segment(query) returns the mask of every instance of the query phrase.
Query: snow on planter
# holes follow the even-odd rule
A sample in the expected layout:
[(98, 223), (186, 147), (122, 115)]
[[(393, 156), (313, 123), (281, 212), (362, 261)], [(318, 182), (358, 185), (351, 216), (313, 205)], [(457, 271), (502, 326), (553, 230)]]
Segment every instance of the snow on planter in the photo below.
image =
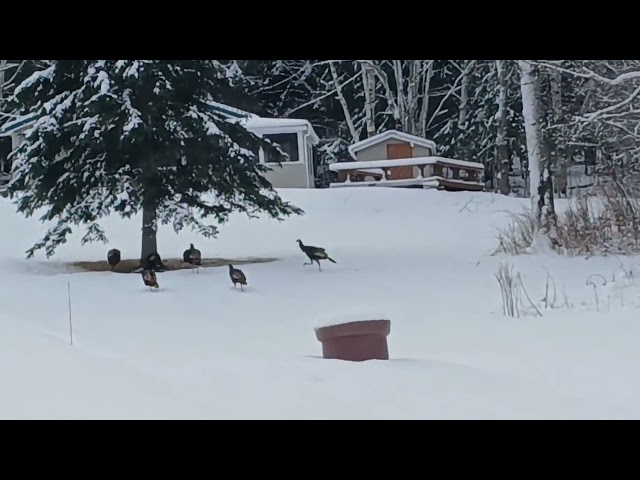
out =
[(383, 320), (391, 318), (387, 313), (370, 311), (355, 311), (353, 312), (347, 312), (340, 314), (335, 314), (327, 316), (318, 317), (314, 323), (314, 327), (316, 330), (320, 328), (367, 320)]
[(323, 358), (328, 359), (337, 359), (350, 361), (383, 360), (389, 360), (387, 340), (390, 330), (390, 321), (386, 315), (372, 314), (346, 314), (317, 321), (315, 329), (316, 337), (321, 343)]

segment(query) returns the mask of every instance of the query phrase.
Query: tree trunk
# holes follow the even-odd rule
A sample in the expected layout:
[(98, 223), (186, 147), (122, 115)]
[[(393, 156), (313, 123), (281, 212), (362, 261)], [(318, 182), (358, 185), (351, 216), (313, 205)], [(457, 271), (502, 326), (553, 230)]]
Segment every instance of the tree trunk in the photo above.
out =
[(523, 61), (519, 61), (519, 65), (521, 70), (521, 90), (527, 151), (531, 201), (536, 220), (540, 225), (541, 219), (543, 198), (542, 193), (545, 172), (541, 150), (541, 139), (539, 121), (538, 98), (536, 94), (536, 73), (533, 67), (529, 62)]
[[(571, 147), (560, 148), (557, 132), (553, 136), (552, 147), (553, 163), (556, 167), (557, 174), (556, 183), (556, 191), (559, 196), (561, 193), (567, 194), (567, 185), (568, 167), (570, 160)], [(562, 75), (560, 71), (554, 70), (550, 72), (550, 85), (553, 115), (553, 120), (554, 126), (560, 125), (562, 118), (562, 91), (561, 87)]]
[(540, 244), (540, 240), (546, 238), (547, 248), (554, 244), (557, 245), (555, 229), (557, 219), (554, 210), (552, 180), (549, 161), (545, 161), (541, 151), (542, 137), (540, 130), (540, 122), (541, 118), (539, 104), (539, 96), (537, 90), (539, 86), (537, 70), (527, 61), (519, 61), (521, 72), (521, 91), (527, 143), (527, 152), (529, 164), (530, 192), (533, 210), (538, 228), (534, 241), (535, 244)]
[(406, 100), (404, 90), (404, 81), (405, 79), (403, 69), (403, 60), (394, 60), (392, 61), (396, 85), (396, 95), (399, 112), (399, 121), (396, 126), (397, 129), (403, 132), (410, 133), (410, 127), (407, 123), (406, 108)]
[(367, 137), (369, 138), (375, 135), (376, 131), (375, 120), (375, 105), (376, 101), (375, 94), (375, 75), (369, 65), (364, 63), (361, 63), (363, 81), (363, 85), (365, 97), (365, 107), (366, 121)]
[(5, 69), (7, 64), (7, 60), (0, 60), (0, 108), (2, 108), (4, 97), (5, 73)]
[(406, 94), (406, 122), (409, 126), (410, 130), (409, 133), (416, 135), (420, 132), (420, 127), (418, 123), (420, 117), (417, 115), (419, 103), (418, 102), (419, 91), (424, 74), (423, 61), (421, 60), (414, 60), (409, 63), (409, 75)]
[(541, 86), (543, 74), (537, 67), (534, 68), (535, 76), (535, 85), (536, 109), (538, 116), (538, 129), (541, 147), (541, 171), (539, 208), (542, 216), (541, 219), (543, 225), (547, 225), (551, 214), (554, 210), (553, 172), (551, 168), (555, 166), (555, 143), (553, 137), (546, 132), (542, 130), (542, 125), (548, 125), (545, 109), (542, 106), (542, 90)]
[(468, 105), (468, 95), (470, 75), (470, 71), (463, 70), (462, 77), (460, 95), (460, 102), (458, 123), (460, 129), (464, 128), (465, 122), (466, 124)]
[(499, 172), (499, 189), (501, 194), (505, 195), (509, 195), (511, 191), (509, 178), (510, 164), (510, 152), (507, 140), (508, 117), (507, 102), (507, 74), (503, 60), (496, 60), (496, 68), (498, 73), (499, 81), (498, 110), (498, 125), (496, 143), (498, 150), (498, 156), (500, 164)]
[(141, 262), (151, 253), (158, 253), (157, 248), (157, 220), (156, 205), (154, 201), (143, 201), (142, 228), (141, 257)]
[(422, 107), (419, 115), (418, 126), (418, 134), (423, 137), (426, 137), (427, 117), (429, 105), (430, 87), (430, 83), (433, 72), (433, 59), (428, 61), (425, 61), (426, 67), (423, 68), (424, 75), (422, 95)]
[[(0, 60), (0, 111), (2, 111), (4, 100), (5, 72), (6, 67), (7, 63), (7, 60)], [(4, 173), (6, 169), (7, 170), (4, 157), (0, 157), (0, 175)]]

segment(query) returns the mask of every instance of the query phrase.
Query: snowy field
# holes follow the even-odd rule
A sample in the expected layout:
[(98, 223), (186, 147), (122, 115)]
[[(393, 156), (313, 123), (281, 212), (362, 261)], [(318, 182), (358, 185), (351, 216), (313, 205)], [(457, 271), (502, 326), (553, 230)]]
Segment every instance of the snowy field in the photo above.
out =
[[(494, 256), (496, 228), (507, 224), (507, 211), (518, 211), (527, 201), (486, 193), (448, 193), (429, 190), (356, 189), (280, 191), (283, 197), (306, 210), (306, 215), (281, 222), (235, 216), (216, 240), (205, 240), (183, 230), (178, 236), (168, 227), (160, 228), (159, 249), (162, 257), (179, 257), (192, 241), (206, 257), (278, 256), (278, 262), (240, 266), (250, 282), (244, 293), (233, 289), (226, 268), (204, 268), (198, 276), (187, 270), (157, 274), (161, 290), (151, 293), (137, 274), (69, 273), (62, 262), (105, 259), (108, 248), (119, 248), (127, 259), (139, 254), (140, 218), (128, 221), (113, 217), (104, 222), (110, 243), (80, 246), (80, 231), (50, 259), (24, 260), (24, 251), (39, 239), (46, 228), (35, 219), (23, 219), (6, 199), (0, 199), (0, 345), (0, 418), (79, 418), (346, 419), (383, 419), (640, 418), (640, 285), (624, 280), (620, 265), (638, 272), (638, 258), (570, 259), (554, 255)], [(318, 318), (359, 312), (385, 311), (393, 322), (389, 339), (390, 360), (353, 363), (323, 359), (312, 327)], [(505, 259), (513, 263), (542, 318), (529, 311), (521, 318), (504, 317), (495, 271)], [(323, 263), (323, 271), (303, 264), (306, 260), (295, 241), (299, 238), (310, 245), (323, 246), (338, 264)], [(557, 308), (546, 308), (543, 301), (548, 270), (557, 285)], [(68, 345), (67, 280), (71, 282), (74, 346)], [(598, 308), (587, 277), (600, 273), (610, 283), (598, 290)]]

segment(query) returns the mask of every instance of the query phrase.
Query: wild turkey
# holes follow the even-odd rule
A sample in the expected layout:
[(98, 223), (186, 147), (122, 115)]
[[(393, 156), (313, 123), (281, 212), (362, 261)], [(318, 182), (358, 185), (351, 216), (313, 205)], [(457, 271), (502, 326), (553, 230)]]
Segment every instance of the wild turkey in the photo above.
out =
[(183, 262), (191, 265), (196, 267), (197, 274), (199, 272), (199, 268), (202, 264), (202, 258), (200, 250), (196, 249), (191, 242), (190, 248), (184, 251), (183, 256)]
[(114, 269), (121, 260), (121, 252), (117, 249), (112, 249), (108, 251), (107, 258), (108, 262), (111, 267), (111, 270), (115, 270)]
[(145, 269), (142, 273), (142, 277), (145, 285), (150, 287), (150, 291), (154, 288), (159, 288), (159, 283), (158, 285), (157, 280), (155, 272), (152, 270)]
[(237, 283), (241, 284), (241, 290), (243, 290), (243, 286), (247, 284), (246, 275), (240, 270), (235, 268), (229, 263), (229, 275), (235, 289)]
[(141, 262), (141, 266), (143, 270), (152, 270), (156, 272), (164, 272), (167, 268), (163, 263), (161, 258), (159, 254), (155, 252), (148, 254), (146, 258)]
[(318, 264), (319, 269), (321, 272), (320, 260), (328, 260), (333, 263), (337, 263), (336, 261), (329, 257), (324, 248), (306, 245), (305, 246), (299, 238), (297, 241), (301, 249), (307, 256), (310, 260), (309, 264), (306, 262), (302, 265), (312, 265), (314, 261)]

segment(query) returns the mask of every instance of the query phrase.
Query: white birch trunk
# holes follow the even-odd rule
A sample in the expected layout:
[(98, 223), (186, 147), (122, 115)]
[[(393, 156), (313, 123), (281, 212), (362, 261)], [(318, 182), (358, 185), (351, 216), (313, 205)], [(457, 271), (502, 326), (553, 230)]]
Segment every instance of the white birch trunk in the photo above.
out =
[(402, 60), (393, 60), (393, 68), (395, 77), (396, 87), (396, 95), (399, 112), (400, 124), (401, 129), (405, 131), (407, 126), (407, 120), (405, 99), (404, 90), (404, 77), (402, 65)]
[(550, 82), (552, 101), (552, 106), (556, 119), (560, 117), (562, 108), (561, 83), (561, 72), (553, 69), (550, 73)]
[(541, 143), (538, 119), (539, 119), (537, 98), (536, 91), (536, 74), (531, 64), (526, 61), (518, 61), (521, 71), (521, 91), (527, 150), (531, 202), (533, 211), (539, 224), (541, 220), (541, 209), (540, 194), (541, 178), (543, 171), (543, 161), (541, 151)]
[(0, 60), (0, 108), (2, 107), (4, 96), (5, 75), (5, 71), (7, 63), (7, 60)]
[(376, 131), (375, 120), (375, 107), (376, 103), (375, 92), (375, 75), (369, 65), (364, 63), (361, 63), (363, 81), (363, 85), (365, 97), (365, 109), (366, 121), (367, 137), (371, 137), (375, 135)]
[(376, 77), (380, 80), (387, 103), (388, 108), (390, 109), (396, 124), (401, 122), (401, 118), (398, 105), (390, 86), (388, 77), (385, 71), (377, 64), (373, 61), (363, 60), (359, 60), (359, 62), (365, 62), (371, 67), (374, 72)]
[[(0, 111), (2, 110), (4, 98), (5, 71), (7, 60), (0, 60)], [(5, 162), (4, 158), (0, 158), (0, 175), (4, 174), (5, 168)]]
[[(380, 82), (388, 108), (393, 116), (396, 128), (400, 129), (404, 132), (416, 135), (425, 136), (430, 124), (427, 120), (430, 100), (430, 88), (433, 75), (433, 60), (419, 60), (407, 61), (395, 60), (383, 62), (384, 66), (390, 66), (390, 72), (393, 76), (393, 81), (390, 81), (387, 73), (389, 69), (385, 70), (379, 62), (368, 60), (358, 60), (361, 64), (365, 64)], [(441, 107), (457, 87), (457, 82), (441, 103)], [(368, 102), (365, 91), (365, 109)], [(467, 71), (469, 70), (474, 62), (470, 62)], [(362, 85), (367, 85), (365, 80)], [(363, 66), (363, 76), (365, 71)]]
[(544, 160), (541, 149), (542, 137), (540, 130), (540, 112), (538, 100), (538, 73), (528, 61), (519, 61), (521, 72), (521, 90), (529, 167), (530, 191), (532, 206), (538, 228), (534, 236), (531, 247), (532, 251), (551, 251), (554, 245), (558, 245), (555, 228), (557, 220), (553, 208), (553, 191), (551, 187), (551, 181), (549, 163)]
[(505, 195), (510, 195), (510, 189), (509, 172), (510, 164), (510, 152), (507, 140), (508, 114), (507, 107), (507, 73), (503, 60), (496, 60), (496, 68), (499, 80), (498, 109), (497, 115), (498, 119), (496, 143), (499, 163), (498, 168), (498, 180), (500, 192)]
[(421, 84), (424, 79), (424, 74), (423, 61), (421, 60), (411, 61), (409, 78), (407, 88), (407, 99), (406, 103), (407, 107), (407, 121), (409, 125), (411, 134), (418, 135), (420, 130), (419, 118), (417, 114), (418, 108), (418, 92)]
[(423, 82), (422, 105), (418, 122), (419, 132), (419, 136), (426, 137), (427, 118), (429, 105), (430, 93), (430, 83), (433, 72), (433, 61), (429, 60), (425, 67), (423, 63), (423, 72), (424, 78)]
[(459, 126), (463, 126), (466, 121), (467, 116), (468, 100), (468, 92), (470, 71), (465, 69), (462, 75), (461, 87), (460, 98), (459, 122)]

